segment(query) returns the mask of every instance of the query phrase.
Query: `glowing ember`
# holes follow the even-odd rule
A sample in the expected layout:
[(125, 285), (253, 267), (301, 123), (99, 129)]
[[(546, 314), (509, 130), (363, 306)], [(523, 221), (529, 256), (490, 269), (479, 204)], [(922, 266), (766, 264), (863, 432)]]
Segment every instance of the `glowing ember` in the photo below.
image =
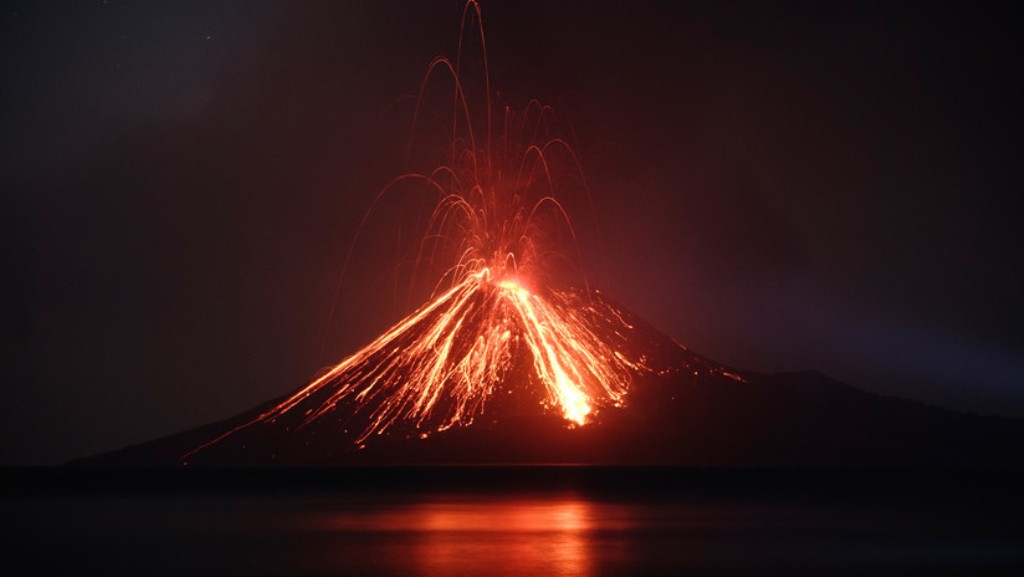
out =
[(552, 108), (533, 102), (520, 114), (505, 105), (498, 130), (493, 130), (489, 80), (479, 6), (471, 0), (465, 6), (462, 28), (475, 16), (482, 48), (487, 120), (478, 127), (468, 107), (460, 74), (462, 38), (456, 63), (440, 57), (432, 62), (421, 88), (417, 118), (428, 82), (437, 70), (450, 72), (455, 91), (449, 162), (427, 172), (402, 175), (381, 193), (381, 197), (401, 185), (422, 185), (439, 197), (416, 256), (417, 267), (448, 261), (432, 300), (361, 349), (261, 416), (193, 450), (188, 456), (244, 428), (260, 423), (271, 424), (286, 415), (302, 415), (299, 428), (331, 418), (346, 432), (353, 427), (356, 444), (400, 426), (421, 436), (472, 423), (490, 405), (511, 398), (560, 413), (571, 426), (583, 425), (602, 407), (621, 406), (634, 373), (645, 370), (643, 358), (632, 358), (624, 345), (632, 328), (614, 308), (584, 291), (550, 289), (552, 256), (562, 256), (552, 245), (559, 231), (575, 237), (557, 193), (560, 174), (554, 167), (569, 165), (573, 181), (584, 182), (570, 145), (555, 133)]

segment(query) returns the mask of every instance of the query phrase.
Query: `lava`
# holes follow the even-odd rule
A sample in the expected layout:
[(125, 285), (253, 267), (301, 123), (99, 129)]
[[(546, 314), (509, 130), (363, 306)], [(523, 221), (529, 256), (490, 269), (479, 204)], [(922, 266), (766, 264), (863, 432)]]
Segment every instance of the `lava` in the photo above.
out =
[[(422, 83), (413, 120), (414, 135), (428, 83), (440, 71), (451, 77), (454, 93), (448, 161), (428, 170), (401, 175), (379, 193), (374, 203), (402, 186), (417, 185), (438, 197), (416, 251), (415, 267), (425, 270), (445, 260), (430, 300), (368, 344), (269, 410), (186, 454), (182, 460), (247, 427), (273, 424), (286, 415), (301, 414), (299, 429), (332, 417), (346, 434), (352, 426), (356, 445), (398, 428), (424, 436), (471, 423), (499, 399), (518, 393), (545, 411), (558, 411), (569, 426), (584, 426), (601, 407), (622, 406), (634, 374), (647, 370), (644, 358), (625, 347), (633, 328), (611, 305), (591, 297), (591, 291), (550, 287), (554, 269), (568, 260), (557, 239), (575, 239), (575, 233), (560, 196), (560, 183), (567, 178), (586, 187), (581, 167), (570, 143), (557, 133), (553, 108), (533, 100), (519, 113), (507, 105), (493, 110), (480, 8), (475, 0), (468, 0), (464, 7), (457, 60), (435, 57)], [(467, 24), (475, 20), (483, 55), (485, 121), (472, 114), (461, 73), (463, 42)]]

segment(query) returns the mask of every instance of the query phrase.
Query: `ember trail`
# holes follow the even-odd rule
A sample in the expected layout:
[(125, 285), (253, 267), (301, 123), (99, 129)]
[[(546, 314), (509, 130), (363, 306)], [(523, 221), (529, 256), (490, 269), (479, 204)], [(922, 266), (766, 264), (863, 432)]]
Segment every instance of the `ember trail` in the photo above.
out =
[[(438, 198), (414, 252), (415, 270), (439, 270), (430, 300), (369, 344), (255, 419), (233, 429), (183, 456), (182, 461), (245, 428), (275, 425), (294, 430), (330, 421), (339, 438), (363, 445), (374, 436), (396, 432), (423, 437), (454, 427), (468, 425), (498, 405), (561, 413), (568, 426), (583, 426), (601, 407), (622, 406), (634, 374), (647, 371), (643, 354), (631, 353), (627, 345), (633, 327), (616, 308), (587, 290), (556, 288), (554, 269), (571, 260), (563, 249), (576, 238), (561, 198), (565, 173), (586, 189), (581, 167), (571, 145), (557, 133), (557, 119), (551, 107), (532, 100), (520, 113), (507, 105), (493, 107), (479, 4), (468, 0), (463, 13), (456, 61), (438, 57), (431, 63), (421, 85), (413, 120), (412, 149), (428, 86), (440, 76), (453, 86), (446, 161), (428, 170), (401, 175), (379, 193), (374, 202), (414, 186)], [(463, 46), (468, 26), (478, 35), (482, 54), (484, 110), (473, 110), (462, 76)]]

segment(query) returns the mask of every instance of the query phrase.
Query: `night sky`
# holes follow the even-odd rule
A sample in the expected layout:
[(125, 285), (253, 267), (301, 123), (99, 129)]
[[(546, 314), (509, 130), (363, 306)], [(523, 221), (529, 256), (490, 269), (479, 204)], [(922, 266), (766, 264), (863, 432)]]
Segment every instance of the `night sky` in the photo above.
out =
[[(581, 251), (593, 284), (695, 352), (737, 368), (766, 372), (815, 369), (866, 390), (977, 412), (1024, 416), (1024, 277), (1019, 209), (1021, 141), (1018, 33), (1008, 7), (894, 7), (864, 3), (774, 7), (626, 2), (621, 4), (482, 1), (493, 85), (516, 108), (537, 97), (571, 120), (593, 197), (594, 215), (581, 214)], [(395, 235), (385, 214), (374, 222), (339, 290), (339, 274), (359, 221), (376, 192), (403, 169), (414, 94), (433, 55), (454, 55), (462, 2), (110, 2), (6, 3), (2, 9), (2, 91), (3, 379), (0, 464), (54, 464), (224, 418), (301, 386), (319, 369), (353, 352), (418, 304), (395, 294)]]

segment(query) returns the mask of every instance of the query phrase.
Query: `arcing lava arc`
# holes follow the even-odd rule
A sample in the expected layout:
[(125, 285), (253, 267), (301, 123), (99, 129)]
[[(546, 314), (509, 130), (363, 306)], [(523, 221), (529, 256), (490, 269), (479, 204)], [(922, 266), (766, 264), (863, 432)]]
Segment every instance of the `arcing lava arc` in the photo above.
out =
[[(366, 444), (379, 435), (427, 436), (454, 427), (467, 425), (487, 412), (559, 412), (569, 426), (583, 425), (602, 407), (622, 406), (634, 375), (653, 370), (644, 354), (626, 345), (634, 328), (618, 309), (588, 289), (555, 288), (555, 267), (566, 260), (565, 244), (571, 244), (575, 234), (561, 198), (561, 182), (570, 180), (585, 188), (581, 167), (570, 143), (558, 134), (558, 122), (551, 107), (532, 100), (522, 111), (493, 104), (479, 4), (469, 0), (464, 7), (456, 60), (438, 57), (430, 65), (421, 86), (413, 121), (413, 135), (424, 108), (427, 85), (438, 75), (449, 76), (453, 90), (444, 163), (396, 178), (380, 195), (393, 194), (397, 187), (420, 186), (438, 199), (414, 258), (419, 268), (440, 267), (432, 299), (366, 346), (268, 410), (182, 456), (183, 462), (249, 427), (277, 427), (295, 434), (299, 428), (337, 436), (339, 443)], [(482, 108), (475, 108), (463, 75), (463, 45), (468, 27), (478, 36), (482, 55)]]

